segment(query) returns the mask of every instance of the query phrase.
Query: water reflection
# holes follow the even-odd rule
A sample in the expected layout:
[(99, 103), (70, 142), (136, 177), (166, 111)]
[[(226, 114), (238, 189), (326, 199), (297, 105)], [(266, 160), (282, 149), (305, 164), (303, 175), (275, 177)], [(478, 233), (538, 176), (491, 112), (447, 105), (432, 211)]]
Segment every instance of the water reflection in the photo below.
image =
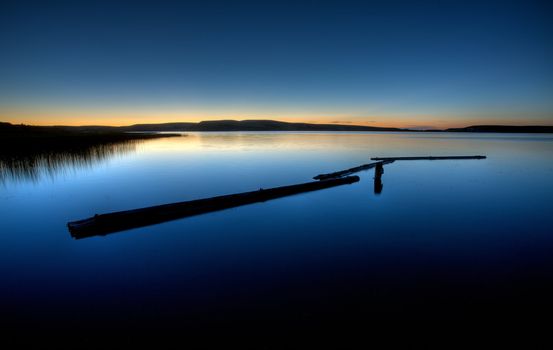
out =
[(59, 175), (85, 168), (91, 168), (99, 163), (115, 156), (135, 152), (138, 144), (144, 140), (127, 140), (125, 141), (83, 145), (81, 146), (72, 146), (65, 149), (57, 147), (38, 149), (35, 147), (15, 147), (11, 149), (2, 149), (0, 152), (0, 182), (3, 186), (10, 182), (31, 182), (36, 183), (45, 177), (53, 178)]
[[(37, 186), (15, 186), (5, 191), (0, 187), (0, 309), (9, 323), (49, 325), (56, 329), (119, 329), (125, 327), (213, 327), (267, 325), (270, 319), (278, 330), (283, 321), (297, 320), (297, 329), (308, 328), (312, 321), (351, 320), (360, 324), (370, 319), (395, 321), (408, 318), (459, 319), (464, 315), (522, 310), (542, 310), (550, 301), (553, 266), (553, 215), (553, 141), (504, 141), (491, 134), (489, 139), (448, 139), (449, 135), (396, 133), (362, 134), (192, 133), (187, 137), (166, 138), (140, 143), (135, 153), (110, 159), (77, 171), (77, 176), (57, 177), (52, 182), (44, 175)], [(370, 193), (374, 170), (359, 172), (359, 183), (135, 229), (131, 232), (75, 241), (67, 234), (66, 222), (99, 213), (108, 213), (309, 181), (313, 175), (349, 168), (370, 162), (371, 157), (431, 155), (484, 154), (490, 157), (485, 161), (397, 162), (386, 166), (386, 192), (377, 197)]]

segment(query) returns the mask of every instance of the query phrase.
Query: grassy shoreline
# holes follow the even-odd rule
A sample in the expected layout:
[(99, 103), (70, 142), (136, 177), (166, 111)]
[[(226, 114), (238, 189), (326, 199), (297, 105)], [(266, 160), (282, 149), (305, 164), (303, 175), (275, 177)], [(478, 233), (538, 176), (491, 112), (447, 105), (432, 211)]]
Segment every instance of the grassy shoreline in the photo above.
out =
[(83, 130), (61, 127), (52, 127), (17, 125), (0, 122), (0, 185), (8, 181), (38, 181), (42, 176), (55, 174), (59, 169), (85, 167), (109, 158), (114, 155), (134, 152), (138, 144), (148, 140), (168, 137), (183, 136), (179, 134), (174, 134), (145, 132), (141, 133), (107, 129), (89, 130)]
[(0, 142), (1, 152), (27, 151), (33, 149), (44, 151), (60, 149), (87, 147), (102, 144), (145, 140), (169, 137), (179, 137), (183, 135), (174, 133), (130, 132), (115, 130), (96, 130), (92, 131), (88, 130), (69, 129), (64, 127), (15, 125), (7, 123), (0, 123)]

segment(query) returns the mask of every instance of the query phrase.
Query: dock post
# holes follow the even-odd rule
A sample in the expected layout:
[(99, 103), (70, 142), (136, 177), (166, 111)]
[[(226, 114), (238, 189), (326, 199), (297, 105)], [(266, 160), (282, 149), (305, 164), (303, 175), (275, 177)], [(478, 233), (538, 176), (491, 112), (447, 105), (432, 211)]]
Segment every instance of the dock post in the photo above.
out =
[(374, 187), (374, 193), (378, 195), (382, 193), (383, 186), (381, 178), (383, 173), (384, 173), (383, 165), (382, 163), (378, 163), (375, 167)]

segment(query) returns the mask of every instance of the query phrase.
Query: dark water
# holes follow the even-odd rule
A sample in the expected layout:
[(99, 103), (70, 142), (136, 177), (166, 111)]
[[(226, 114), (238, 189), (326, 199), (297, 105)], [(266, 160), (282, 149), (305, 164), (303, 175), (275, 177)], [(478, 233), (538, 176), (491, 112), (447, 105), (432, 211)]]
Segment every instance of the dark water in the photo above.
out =
[[(215, 326), (228, 327), (275, 325), (300, 328), (326, 323), (368, 322), (385, 319), (457, 319), (461, 317), (492, 318), (550, 312), (553, 268), (553, 135), (377, 133), (197, 133), (182, 137), (111, 146), (79, 154), (27, 156), (24, 160), (0, 158), (0, 303), (4, 323), (12, 327), (106, 328), (183, 327), (190, 329)], [(382, 194), (374, 194), (373, 170), (359, 173), (358, 183), (169, 222), (106, 236), (73, 240), (66, 228), (66, 222), (107, 212), (304, 182), (316, 175), (368, 163), (371, 156), (470, 155), (487, 154), (487, 160), (429, 161), (404, 161), (384, 166)]]

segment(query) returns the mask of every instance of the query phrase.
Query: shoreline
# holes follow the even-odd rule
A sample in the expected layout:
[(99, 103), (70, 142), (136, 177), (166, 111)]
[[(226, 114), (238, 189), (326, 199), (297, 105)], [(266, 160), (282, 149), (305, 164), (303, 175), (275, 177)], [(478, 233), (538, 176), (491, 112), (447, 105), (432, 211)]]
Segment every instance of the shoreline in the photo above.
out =
[(328, 131), (343, 132), (409, 132), (424, 133), (447, 132), (478, 133), (553, 133), (553, 126), (545, 125), (525, 125), (521, 126), (507, 125), (475, 125), (458, 128), (436, 129), (418, 129), (383, 127), (377, 127), (357, 125), (325, 124), (293, 123), (270, 120), (218, 120), (214, 121), (204, 121), (196, 123), (188, 122), (145, 124), (137, 124), (125, 126), (101, 126), (97, 125), (79, 126), (43, 126), (17, 125), (0, 121), (0, 133), (7, 130), (12, 134), (24, 130), (26, 134), (30, 133), (51, 134), (58, 134), (63, 137), (70, 133), (102, 134), (106, 133), (119, 134), (130, 132), (136, 134), (164, 132), (267, 132), (277, 131), (290, 132), (324, 132)]

